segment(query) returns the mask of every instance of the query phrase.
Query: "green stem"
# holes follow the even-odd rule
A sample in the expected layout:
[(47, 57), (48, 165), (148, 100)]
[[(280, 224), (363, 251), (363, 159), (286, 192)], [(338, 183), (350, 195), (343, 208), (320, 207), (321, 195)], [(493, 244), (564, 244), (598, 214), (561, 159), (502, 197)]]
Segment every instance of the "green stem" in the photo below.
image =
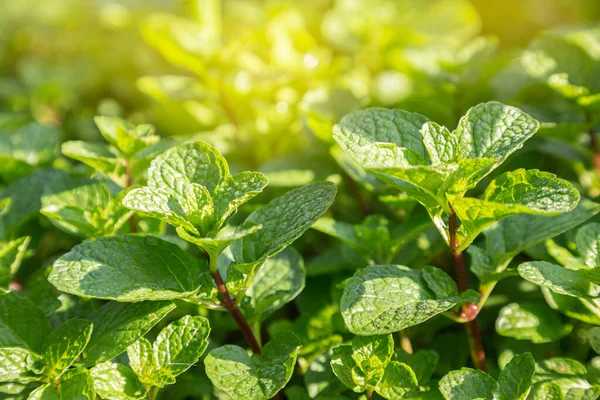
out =
[(368, 400), (371, 400), (373, 395), (373, 391), (372, 389), (368, 389), (366, 395)]
[[(464, 325), (467, 333), (472, 361), (477, 368), (487, 373), (487, 365), (479, 327), (477, 320), (477, 316), (479, 308), (477, 304), (467, 303), (461, 307), (461, 317), (469, 321)], [(457, 281), (459, 290), (462, 293), (468, 289), (468, 284), (466, 268), (462, 252), (458, 250), (459, 246), (457, 234), (457, 217), (453, 209), (449, 215), (448, 219), (449, 231), (449, 242), (451, 251), (451, 255)]]
[(156, 399), (158, 394), (159, 388), (155, 386), (153, 386), (148, 390), (147, 395), (147, 400), (154, 400)]

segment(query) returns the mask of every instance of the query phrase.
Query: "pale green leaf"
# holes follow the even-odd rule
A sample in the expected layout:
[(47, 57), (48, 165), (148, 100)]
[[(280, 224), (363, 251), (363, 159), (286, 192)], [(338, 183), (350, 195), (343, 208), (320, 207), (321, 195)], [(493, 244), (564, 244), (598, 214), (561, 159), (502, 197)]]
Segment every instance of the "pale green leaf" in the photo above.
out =
[(71, 399), (82, 400), (96, 400), (96, 392), (94, 388), (93, 380), (88, 370), (81, 368), (68, 370), (61, 378), (59, 388), (59, 392), (61, 400)]
[(93, 327), (92, 321), (80, 319), (71, 319), (54, 329), (45, 340), (45, 345), (42, 353), (45, 365), (43, 373), (52, 381), (68, 369), (84, 350), (90, 339)]
[(254, 321), (261, 321), (277, 310), (293, 300), (304, 288), (306, 274), (302, 258), (298, 252), (291, 248), (287, 248), (267, 260), (258, 270), (251, 281), (240, 304), (241, 311), (247, 319)]
[(511, 337), (522, 340), (529, 340), (535, 343), (545, 343), (561, 339), (569, 334), (572, 329), (572, 325), (568, 324), (563, 324), (559, 314), (549, 308), (544, 304), (524, 303), (512, 303), (505, 306), (501, 309), (496, 322), (496, 330), (501, 336)]
[(181, 298), (192, 296), (198, 287), (198, 274), (207, 268), (206, 261), (195, 258), (174, 244), (152, 236), (121, 235), (121, 236), (105, 237), (81, 243), (55, 261), (49, 280), (59, 290), (80, 296), (123, 301), (162, 300)]
[(394, 353), (394, 343), (391, 335), (382, 335), (380, 336), (355, 336), (352, 341), (352, 351), (351, 356), (353, 360), (364, 375), (366, 385), (370, 387), (376, 387), (383, 376), (384, 372)]
[(207, 356), (204, 361), (206, 373), (216, 388), (225, 392), (233, 399), (256, 400), (266, 400), (272, 398), (290, 379), (296, 362), (297, 352), (300, 346), (298, 339), (290, 332), (281, 332), (269, 341), (264, 348), (262, 357), (255, 355), (251, 358), (247, 354), (245, 350), (237, 346), (228, 345), (212, 350)]
[(218, 219), (217, 226), (221, 226), (226, 222), (228, 218), (234, 214), (238, 207), (245, 203), (260, 193), (266, 186), (268, 182), (266, 176), (259, 172), (254, 172), (246, 171), (227, 178), (216, 187), (214, 191), (214, 203), (215, 214)]
[(336, 192), (336, 186), (330, 182), (316, 182), (290, 191), (251, 213), (245, 221), (238, 227), (238, 231), (246, 230), (254, 226), (261, 225), (261, 229), (233, 243), (231, 249), (236, 262), (240, 264), (259, 263), (279, 252), (298, 238), (327, 211), (333, 202)]
[(459, 370), (451, 371), (440, 380), (439, 385), (440, 391), (446, 400), (458, 399), (481, 400), (489, 400), (494, 398), (494, 393), (497, 384), (494, 379), (482, 371), (465, 368)]
[(108, 361), (125, 351), (127, 347), (142, 337), (167, 314), (174, 309), (175, 305), (167, 301), (128, 303), (108, 302), (88, 317), (94, 324), (92, 335), (83, 355), (87, 365)]
[(448, 297), (437, 297), (421, 273), (402, 266), (390, 265), (369, 266), (358, 272), (346, 284), (340, 305), (342, 315), (349, 330), (355, 334), (364, 335), (382, 334), (395, 332), (408, 327), (419, 324), (457, 305), (467, 302), (478, 302), (478, 295), (472, 291), (467, 291), (461, 294)]
[(577, 233), (576, 240), (577, 248), (586, 265), (590, 268), (594, 268), (600, 265), (600, 224), (596, 223), (590, 223), (579, 229)]
[(386, 367), (382, 377), (376, 389), (377, 393), (387, 400), (400, 400), (405, 398), (405, 396), (410, 397), (408, 394), (414, 391), (418, 388), (418, 382), (415, 374), (409, 366), (404, 363), (396, 361), (391, 361)]
[(592, 282), (584, 275), (585, 270), (572, 270), (553, 264), (543, 261), (535, 261), (531, 262), (526, 262), (519, 265), (518, 271), (522, 278), (536, 285), (545, 287), (556, 293), (566, 295), (588, 299), (600, 297), (600, 285)]
[(555, 383), (550, 382), (546, 382), (546, 383), (535, 385), (530, 392), (527, 398), (529, 400), (564, 400), (565, 398), (559, 385)]
[(354, 392), (359, 393), (363, 392), (368, 389), (365, 374), (360, 369), (352, 357), (353, 353), (352, 347), (348, 345), (343, 345), (333, 349), (331, 357), (331, 366), (334, 373), (343, 384)]
[(514, 356), (511, 360), (500, 373), (498, 380), (498, 387), (500, 394), (500, 399), (505, 400), (522, 400), (526, 398), (530, 390), (533, 383), (533, 377), (535, 370), (535, 361), (531, 353), (525, 353)]
[(24, 383), (41, 380), (41, 377), (35, 375), (28, 367), (28, 359), (33, 356), (36, 356), (31, 352), (23, 348), (13, 347), (0, 347), (0, 382), (19, 382)]
[(146, 389), (138, 379), (135, 373), (129, 368), (121, 364), (109, 362), (105, 362), (97, 365), (90, 370), (90, 375), (93, 380), (93, 384), (96, 392), (101, 398), (115, 400), (131, 400), (144, 398), (146, 393)]
[(117, 184), (124, 185), (124, 179), (125, 169), (123, 163), (109, 147), (105, 145), (85, 142), (81, 141), (69, 141), (62, 144), (61, 149), (62, 153), (66, 156), (81, 162), (105, 174)]
[(209, 321), (205, 318), (200, 316), (186, 316), (174, 322), (173, 322), (163, 329), (158, 336), (153, 346), (154, 355), (159, 370), (164, 369), (168, 370), (171, 376), (177, 376), (189, 369), (192, 365), (196, 363), (208, 345), (207, 341), (210, 331)]
[(60, 394), (53, 388), (52, 384), (46, 384), (48, 385), (38, 387), (29, 394), (28, 400), (61, 400)]
[(148, 186), (156, 188), (161, 188), (171, 191), (180, 199), (186, 198), (189, 185), (193, 183), (200, 184), (207, 188), (209, 192), (213, 193), (218, 184), (230, 176), (227, 162), (215, 148), (203, 142), (194, 142), (196, 143), (183, 144), (169, 149), (154, 159), (148, 171)]

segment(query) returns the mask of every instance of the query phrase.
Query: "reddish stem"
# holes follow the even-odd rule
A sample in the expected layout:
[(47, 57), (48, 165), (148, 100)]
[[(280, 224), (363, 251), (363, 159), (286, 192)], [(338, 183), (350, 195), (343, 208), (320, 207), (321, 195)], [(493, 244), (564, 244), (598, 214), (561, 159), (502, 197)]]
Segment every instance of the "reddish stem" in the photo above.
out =
[(223, 300), (225, 307), (234, 319), (242, 332), (251, 349), (254, 354), (262, 355), (262, 350), (251, 328), (230, 295), (222, 278), (218, 270), (213, 271), (213, 277), (217, 286), (217, 288)]
[[(465, 325), (469, 342), (471, 357), (475, 366), (482, 371), (487, 372), (487, 367), (485, 353), (482, 342), (479, 326), (477, 320), (477, 316), (478, 308), (476, 304), (470, 303), (465, 303), (461, 309), (461, 316), (469, 321)], [(448, 218), (449, 226), (449, 242), (451, 250), (451, 255), (457, 281), (459, 290), (462, 293), (468, 289), (468, 282), (466, 269), (463, 255), (461, 251), (458, 251), (459, 246), (457, 234), (457, 217), (453, 209)]]

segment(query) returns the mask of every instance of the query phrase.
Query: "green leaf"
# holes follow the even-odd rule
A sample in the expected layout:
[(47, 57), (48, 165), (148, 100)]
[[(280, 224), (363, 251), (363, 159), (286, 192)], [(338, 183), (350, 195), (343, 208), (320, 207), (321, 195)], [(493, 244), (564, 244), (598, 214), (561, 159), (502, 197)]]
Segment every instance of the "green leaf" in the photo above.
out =
[[(437, 297), (435, 292), (429, 285), (423, 274), (403, 266), (390, 265), (369, 266), (358, 272), (346, 283), (340, 305), (343, 318), (349, 330), (357, 335), (368, 335), (392, 333), (423, 322), (434, 316), (466, 302), (478, 302), (478, 296), (474, 291), (467, 291), (461, 294), (448, 297)], [(441, 293), (440, 287), (447, 291), (448, 278), (443, 278), (443, 287), (436, 280), (434, 286)], [(434, 272), (438, 279), (442, 273)]]
[(416, 391), (418, 384), (415, 374), (409, 366), (403, 363), (396, 361), (391, 361), (387, 366), (377, 388), (377, 393), (386, 399), (393, 400), (399, 400), (404, 399), (407, 394)]
[(214, 207), (217, 218), (217, 225), (221, 226), (226, 222), (228, 218), (234, 214), (238, 207), (245, 203), (257, 195), (261, 193), (268, 183), (267, 179), (263, 173), (246, 171), (230, 177), (223, 181), (215, 188), (214, 193), (215, 202)]
[(397, 354), (397, 360), (406, 364), (412, 369), (420, 386), (423, 386), (428, 384), (434, 372), (439, 359), (439, 355), (435, 351), (426, 349), (421, 349), (412, 354), (409, 354), (403, 351)]
[(583, 298), (587, 299), (600, 297), (600, 285), (589, 280), (585, 270), (572, 270), (553, 264), (543, 261), (524, 262), (518, 266), (518, 271), (522, 278), (536, 285), (545, 287), (554, 292), (560, 294)]
[(551, 382), (547, 382), (542, 384), (534, 386), (527, 398), (529, 400), (564, 400), (565, 398), (559, 385)]
[(298, 238), (327, 211), (333, 202), (336, 192), (336, 186), (330, 182), (317, 182), (291, 190), (250, 214), (238, 228), (239, 232), (261, 224), (261, 229), (233, 243), (230, 248), (237, 264), (257, 264), (279, 252)]
[(475, 370), (468, 368), (463, 368), (459, 370), (451, 371), (440, 380), (439, 385), (439, 389), (446, 400), (457, 399), (486, 400), (494, 398), (494, 392), (496, 388), (496, 384), (495, 380), (483, 371)]
[(94, 326), (91, 338), (83, 355), (86, 365), (92, 365), (110, 360), (125, 351), (127, 347), (142, 337), (167, 314), (174, 309), (175, 305), (167, 301), (128, 303), (108, 302), (88, 317), (93, 322)]
[(196, 143), (183, 144), (169, 149), (154, 159), (148, 171), (148, 183), (150, 187), (166, 189), (173, 192), (179, 199), (186, 198), (189, 185), (193, 183), (200, 184), (207, 188), (209, 192), (213, 193), (218, 184), (230, 176), (227, 162), (215, 148), (203, 142), (194, 142)]
[(26, 253), (31, 237), (26, 236), (8, 242), (0, 243), (0, 288), (7, 290), (14, 274), (17, 272)]
[(560, 388), (565, 399), (588, 399), (597, 398), (600, 394), (600, 387), (592, 385), (587, 381), (587, 372), (585, 366), (577, 361), (567, 358), (550, 358), (536, 364), (536, 369), (534, 379), (536, 386), (541, 384), (552, 383), (557, 384)]
[(122, 195), (114, 197), (103, 183), (96, 183), (42, 197), (42, 204), (41, 213), (51, 219), (53, 223), (66, 232), (85, 237), (109, 235), (113, 234), (119, 230), (132, 214), (120, 204)]
[(596, 353), (600, 354), (600, 328), (596, 327), (591, 329), (590, 330), (588, 334), (588, 340), (591, 346), (594, 350)]
[(33, 373), (28, 367), (28, 361), (31, 357), (35, 357), (35, 354), (26, 349), (15, 347), (2, 347), (0, 350), (0, 382), (17, 382), (26, 383), (42, 379)]
[(249, 357), (244, 349), (233, 345), (226, 345), (213, 350), (208, 354), (204, 361), (206, 368), (206, 373), (215, 387), (229, 395), (232, 399), (257, 400), (266, 400), (272, 398), (290, 379), (296, 362), (297, 352), (300, 346), (298, 339), (290, 332), (281, 332), (271, 339), (264, 348), (262, 357), (256, 355)]
[(352, 342), (352, 350), (351, 357), (358, 367), (365, 375), (365, 383), (369, 386), (375, 387), (381, 379), (384, 371), (391, 359), (394, 352), (394, 343), (391, 335), (384, 335), (380, 336), (355, 336)]
[(44, 374), (51, 382), (68, 369), (84, 350), (90, 340), (93, 324), (89, 320), (75, 319), (71, 319), (58, 327), (51, 332), (45, 340), (45, 345), (42, 353), (45, 365), (44, 370)]
[(80, 296), (123, 301), (164, 300), (188, 297), (194, 294), (198, 287), (198, 274), (207, 268), (206, 261), (195, 258), (174, 244), (152, 236), (121, 235), (121, 236), (105, 237), (81, 243), (55, 261), (49, 280), (59, 290)]
[(527, 303), (512, 303), (502, 308), (496, 321), (496, 330), (501, 336), (511, 337), (522, 340), (529, 340), (535, 343), (545, 343), (561, 339), (569, 334), (572, 329), (572, 325), (568, 324), (563, 324), (559, 314), (549, 308), (545, 304)]
[(160, 188), (142, 187), (131, 190), (123, 199), (123, 205), (129, 209), (134, 211), (138, 214), (145, 217), (155, 218), (177, 227), (182, 227), (191, 232), (197, 232), (196, 228), (187, 218), (186, 211), (170, 190)]
[(535, 370), (535, 361), (531, 353), (524, 353), (513, 357), (500, 373), (498, 380), (498, 387), (501, 399), (510, 400), (508, 399), (521, 400), (526, 398), (530, 390), (533, 383), (533, 378)]
[(303, 260), (299, 253), (291, 248), (287, 248), (266, 261), (255, 274), (250, 283), (240, 304), (241, 311), (249, 321), (262, 321), (275, 311), (296, 298), (304, 288), (306, 275)]
[(89, 143), (81, 141), (69, 141), (62, 144), (61, 149), (62, 153), (66, 156), (81, 162), (103, 173), (116, 183), (123, 187), (126, 185), (125, 170), (123, 163), (113, 151), (107, 145)]
[(141, 381), (148, 385), (161, 387), (175, 383), (175, 377), (186, 371), (199, 360), (207, 346), (207, 341), (210, 331), (210, 327), (207, 319), (199, 316), (187, 316), (170, 324), (161, 331), (153, 345), (146, 339), (142, 338), (128, 347), (127, 351), (131, 366)]
[(174, 378), (189, 369), (192, 365), (196, 363), (205, 350), (208, 344), (207, 340), (210, 332), (209, 322), (206, 318), (199, 316), (186, 316), (174, 322), (173, 322), (163, 329), (158, 336), (154, 344), (153, 349), (159, 372), (163, 369), (168, 371)]
[(530, 214), (553, 215), (570, 211), (575, 208), (579, 200), (579, 192), (569, 183), (549, 173), (536, 170), (528, 170), (520, 169), (510, 172), (504, 173), (490, 183), (482, 199), (470, 198), (449, 198), (452, 206), (461, 222), (460, 232), (466, 237), (460, 244), (461, 249), (465, 249), (484, 228), (499, 220), (512, 215), (524, 213)]
[(20, 297), (14, 293), (10, 292), (0, 294), (0, 347), (20, 347), (25, 348), (35, 353), (40, 353), (43, 347), (44, 341), (51, 331), (50, 323), (42, 311), (27, 299)]
[(333, 349), (331, 357), (331, 366), (333, 371), (340, 381), (348, 388), (357, 393), (367, 391), (366, 378), (352, 357), (353, 353), (352, 347), (347, 345), (343, 345)]
[(126, 121), (119, 118), (108, 117), (102, 116), (94, 117), (94, 121), (107, 142), (115, 146), (126, 156), (130, 157), (138, 153), (147, 147), (157, 143), (161, 138), (154, 133), (154, 128), (149, 125), (143, 125), (135, 126)]
[(59, 388), (59, 393), (62, 400), (70, 399), (85, 400), (96, 400), (96, 392), (94, 388), (93, 380), (88, 370), (81, 368), (68, 370), (61, 378)]
[(523, 214), (503, 219), (484, 231), (489, 256), (494, 266), (503, 264), (527, 248), (546, 239), (556, 236), (577, 226), (600, 212), (600, 205), (583, 199), (574, 210), (555, 216), (529, 215)]
[(596, 223), (590, 223), (579, 229), (577, 233), (576, 240), (577, 248), (586, 265), (590, 268), (594, 268), (600, 265), (600, 224)]
[(61, 400), (59, 393), (55, 390), (51, 384), (48, 384), (44, 386), (40, 386), (31, 392), (26, 400)]
[(0, 176), (4, 181), (9, 182), (31, 173), (38, 167), (50, 165), (58, 155), (59, 132), (56, 128), (42, 125), (38, 123), (30, 123), (19, 128), (16, 132), (10, 133), (3, 132), (0, 136)]
[(96, 393), (102, 398), (118, 400), (130, 400), (145, 398), (146, 389), (138, 379), (135, 373), (129, 368), (121, 364), (109, 362), (105, 362), (97, 365), (90, 370), (90, 375), (93, 379), (93, 383)]

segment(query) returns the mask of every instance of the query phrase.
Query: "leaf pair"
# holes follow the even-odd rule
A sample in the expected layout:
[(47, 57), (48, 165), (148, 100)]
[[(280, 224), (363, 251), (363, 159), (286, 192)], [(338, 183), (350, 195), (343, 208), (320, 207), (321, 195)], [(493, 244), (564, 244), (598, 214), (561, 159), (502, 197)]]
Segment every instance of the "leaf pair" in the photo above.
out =
[(534, 373), (536, 369), (535, 361), (530, 353), (524, 353), (513, 357), (500, 373), (497, 381), (483, 371), (464, 368), (460, 370), (452, 371), (442, 378), (439, 383), (439, 388), (444, 398), (448, 400), (455, 399), (478, 399), (523, 400), (528, 397), (528, 395), (534, 382)]
[(223, 391), (234, 400), (267, 400), (276, 395), (278, 391), (282, 389), (290, 379), (293, 372), (300, 343), (294, 334), (290, 332), (281, 332), (271, 339), (264, 347), (262, 356), (257, 355), (249, 356), (243, 348), (233, 345), (226, 345), (213, 350), (208, 354), (204, 361), (206, 373), (215, 387)]
[(386, 399), (395, 400), (404, 398), (412, 392), (418, 391), (418, 383), (416, 375), (410, 367), (405, 363), (393, 360), (394, 352), (394, 343), (391, 334), (382, 336), (354, 336), (351, 345), (343, 345), (334, 349), (331, 358), (331, 366), (336, 376), (349, 388), (357, 393), (368, 392), (376, 392)]
[(234, 176), (230, 175), (227, 162), (216, 149), (206, 143), (196, 142), (171, 148), (152, 161), (148, 173), (148, 186), (131, 190), (122, 201), (125, 206), (141, 215), (159, 219), (176, 227), (179, 235), (184, 239), (203, 247), (212, 254), (218, 254), (233, 241), (253, 232), (253, 229), (238, 232), (225, 238), (214, 238), (219, 231), (240, 206), (261, 192), (267, 184), (266, 178), (260, 172), (243, 172)]
[(462, 222), (459, 231), (459, 250), (465, 249), (483, 229), (496, 221), (509, 216), (522, 213), (551, 215), (572, 210), (579, 200), (579, 193), (568, 183), (546, 172), (518, 170), (501, 175), (490, 184), (482, 199), (465, 197), (465, 193), (506, 160), (509, 155), (523, 145), (538, 129), (539, 123), (521, 110), (494, 101), (472, 107), (460, 121), (456, 130), (452, 132), (421, 115), (401, 110), (392, 110), (376, 108), (355, 112), (344, 117), (334, 128), (334, 137), (341, 147), (369, 172), (413, 197), (424, 205), (444, 237), (449, 240), (442, 214), (450, 215), (456, 213)]
[(106, 117), (96, 117), (95, 122), (108, 145), (92, 143), (81, 141), (69, 141), (62, 144), (61, 149), (64, 155), (81, 162), (104, 174), (120, 186), (125, 187), (147, 168), (149, 162), (160, 151), (170, 144), (167, 140), (160, 141), (160, 136), (156, 135), (152, 126), (148, 125), (141, 125), (135, 126), (122, 119)]
[(475, 303), (479, 301), (479, 296), (476, 291), (468, 290), (460, 294), (453, 279), (441, 270), (434, 267), (426, 267), (421, 271), (416, 271), (404, 266), (394, 265), (375, 265), (369, 266), (358, 272), (346, 283), (340, 304), (341, 312), (347, 327), (353, 333), (360, 335), (371, 335), (392, 333), (423, 322), (458, 305), (469, 302)]

